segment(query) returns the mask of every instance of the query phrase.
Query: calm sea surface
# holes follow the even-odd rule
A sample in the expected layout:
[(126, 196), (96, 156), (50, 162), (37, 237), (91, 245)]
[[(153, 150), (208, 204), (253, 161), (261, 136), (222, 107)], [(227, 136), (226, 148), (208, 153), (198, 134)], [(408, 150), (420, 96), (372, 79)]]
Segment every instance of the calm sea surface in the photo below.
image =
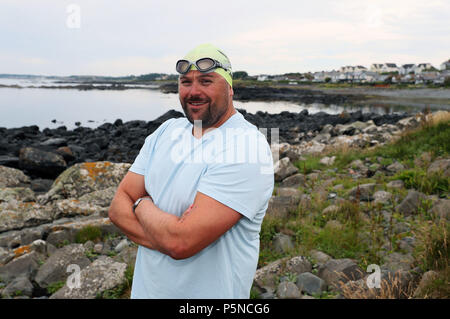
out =
[[(0, 88), (0, 127), (12, 128), (33, 125), (38, 125), (41, 130), (45, 128), (55, 128), (63, 125), (70, 129), (76, 128), (75, 123), (80, 122), (83, 127), (96, 127), (107, 122), (113, 123), (117, 118), (125, 122), (132, 120), (143, 120), (148, 121), (153, 120), (172, 109), (182, 112), (177, 94), (165, 94), (156, 89), (147, 88), (138, 89), (118, 90), (92, 90), (82, 91), (74, 89), (12, 88)], [(244, 109), (251, 113), (259, 111), (271, 113), (279, 113), (283, 111), (299, 112), (306, 108), (311, 114), (322, 111), (332, 114), (338, 114), (344, 110), (351, 111), (362, 110), (366, 112), (386, 113), (385, 109), (353, 107), (345, 107), (337, 105), (309, 104), (296, 104), (288, 102), (246, 102), (234, 101), (235, 107)], [(23, 86), (58, 85), (50, 82), (32, 82), (23, 80), (7, 79), (0, 79), (0, 84), (17, 84)]]

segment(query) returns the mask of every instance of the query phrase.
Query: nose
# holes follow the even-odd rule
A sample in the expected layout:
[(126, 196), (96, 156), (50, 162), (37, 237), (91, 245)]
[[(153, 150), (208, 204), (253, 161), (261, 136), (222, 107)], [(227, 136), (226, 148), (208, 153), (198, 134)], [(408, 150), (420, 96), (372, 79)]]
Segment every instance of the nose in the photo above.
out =
[(192, 96), (197, 96), (201, 95), (202, 92), (200, 84), (199, 85), (198, 81), (193, 81), (192, 85), (190, 86), (190, 90), (189, 94)]

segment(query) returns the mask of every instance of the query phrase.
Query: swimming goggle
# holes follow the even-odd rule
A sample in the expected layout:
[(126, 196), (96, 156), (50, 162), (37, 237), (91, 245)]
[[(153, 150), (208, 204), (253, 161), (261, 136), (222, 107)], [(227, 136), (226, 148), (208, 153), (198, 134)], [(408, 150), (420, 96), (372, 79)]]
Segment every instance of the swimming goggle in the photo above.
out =
[(198, 60), (194, 62), (193, 62), (186, 60), (181, 60), (177, 61), (176, 66), (176, 71), (181, 74), (185, 74), (188, 73), (191, 68), (192, 64), (193, 65), (197, 68), (197, 70), (203, 73), (207, 73), (212, 71), (216, 69), (217, 68), (221, 68), (230, 73), (231, 75), (231, 67), (229, 66), (224, 65), (218, 61), (211, 58), (202, 58)]

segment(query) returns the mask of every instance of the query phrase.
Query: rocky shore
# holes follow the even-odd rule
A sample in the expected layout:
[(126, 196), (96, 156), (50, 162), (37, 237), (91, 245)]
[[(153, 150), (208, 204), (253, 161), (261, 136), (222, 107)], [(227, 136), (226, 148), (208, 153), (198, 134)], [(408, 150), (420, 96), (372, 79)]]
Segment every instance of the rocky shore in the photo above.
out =
[[(94, 129), (80, 127), (72, 131), (63, 128), (40, 131), (38, 127), (26, 127), (14, 129), (0, 128), (0, 295), (6, 298), (118, 298), (128, 294), (137, 248), (110, 221), (106, 214), (117, 187), (143, 143), (145, 138), (168, 118), (184, 116), (180, 112), (170, 111), (156, 120), (108, 123)], [(266, 217), (288, 226), (293, 212), (312, 210), (316, 201), (321, 203), (320, 215), (328, 216), (322, 225), (326, 230), (343, 229), (343, 221), (338, 216), (344, 206), (356, 199), (363, 205), (376, 205), (382, 209), (361, 212), (361, 219), (379, 218), (383, 238), (379, 248), (379, 257), (382, 262), (382, 284), (395, 287), (391, 295), (400, 298), (405, 297), (407, 290), (413, 288), (417, 296), (422, 296), (418, 289), (437, 274), (423, 272), (415, 263), (411, 252), (419, 240), (409, 233), (419, 214), (422, 201), (429, 200), (432, 214), (444, 220), (448, 220), (449, 204), (448, 193), (443, 197), (424, 194), (418, 190), (410, 189), (400, 180), (385, 186), (366, 180), (371, 177), (392, 176), (409, 168), (398, 162), (378, 158), (376, 163), (360, 161), (354, 162), (344, 168), (345, 173), (341, 177), (333, 167), (334, 158), (324, 155), (328, 150), (357, 148), (361, 149), (393, 142), (406, 130), (420, 126), (426, 115), (390, 115), (382, 116), (357, 112), (335, 116), (323, 114), (310, 115), (306, 112), (271, 115), (265, 113), (249, 114), (243, 112), (246, 118), (259, 127), (280, 127), (280, 144), (271, 146), (280, 156), (275, 164), (277, 189), (270, 201)], [(328, 296), (349, 299), (349, 291), (378, 294), (372, 290), (368, 290), (365, 284), (370, 273), (353, 259), (325, 253), (318, 248), (281, 258), (260, 267), (255, 276), (253, 298), (310, 298)], [(270, 250), (282, 255), (297, 249), (294, 239), (297, 235), (285, 227), (270, 238)], [(428, 162), (425, 154), (419, 165), (427, 171), (440, 173), (450, 178), (450, 158), (439, 158)], [(317, 154), (324, 169), (307, 172), (292, 164)], [(348, 189), (340, 182), (344, 177), (357, 182), (358, 186)], [(397, 250), (389, 246), (390, 231), (397, 235)], [(76, 269), (80, 271), (78, 288), (71, 289)], [(370, 233), (362, 232), (360, 241), (370, 241)], [(392, 218), (400, 211), (404, 219)]]
[[(119, 119), (112, 123), (106, 123), (94, 129), (83, 127), (78, 127), (72, 131), (63, 126), (53, 129), (46, 128), (41, 131), (38, 126), (31, 126), (8, 129), (0, 127), (0, 165), (21, 169), (28, 175), (35, 179), (54, 179), (65, 169), (76, 163), (100, 161), (123, 162), (132, 163), (137, 155), (146, 137), (150, 134), (165, 121), (171, 118), (184, 117), (182, 113), (172, 110), (152, 121), (135, 121), (123, 122)], [(381, 115), (370, 113), (355, 112), (333, 115), (322, 112), (310, 115), (307, 110), (297, 113), (283, 112), (279, 114), (270, 114), (266, 112), (248, 113), (244, 110), (239, 110), (248, 121), (260, 128), (268, 128), (268, 138), (270, 142), (270, 128), (279, 128), (279, 140), (293, 145), (298, 145), (303, 142), (326, 137), (332, 138), (341, 135), (353, 136), (362, 133), (363, 127), (357, 123), (371, 121), (372, 128), (376, 130), (378, 135), (387, 132), (385, 128), (408, 116), (408, 114), (391, 114)], [(324, 136), (323, 128), (331, 126), (340, 128), (336, 130), (328, 130)], [(38, 180), (36, 184), (38, 188), (42, 186)], [(379, 137), (379, 142), (383, 142), (385, 138)]]

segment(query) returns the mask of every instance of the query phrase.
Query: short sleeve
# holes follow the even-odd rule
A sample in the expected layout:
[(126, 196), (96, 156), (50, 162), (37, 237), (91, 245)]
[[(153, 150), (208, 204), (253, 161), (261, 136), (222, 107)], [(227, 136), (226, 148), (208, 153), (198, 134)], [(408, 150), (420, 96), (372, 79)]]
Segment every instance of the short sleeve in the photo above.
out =
[[(268, 202), (272, 194), (274, 185), (273, 165), (270, 153), (270, 163), (253, 163), (248, 161), (227, 163), (225, 162), (210, 164), (201, 179), (199, 183), (198, 191), (212, 198), (233, 209), (251, 220), (255, 217), (256, 214), (267, 209)], [(269, 153), (270, 148), (267, 146)]]
[(142, 146), (138, 155), (135, 159), (132, 165), (129, 170), (137, 174), (141, 175), (145, 175), (145, 170), (148, 165), (151, 153), (153, 150), (155, 145), (158, 138), (170, 124), (170, 123), (176, 119), (169, 119), (163, 123), (151, 134), (146, 138), (143, 146)]

